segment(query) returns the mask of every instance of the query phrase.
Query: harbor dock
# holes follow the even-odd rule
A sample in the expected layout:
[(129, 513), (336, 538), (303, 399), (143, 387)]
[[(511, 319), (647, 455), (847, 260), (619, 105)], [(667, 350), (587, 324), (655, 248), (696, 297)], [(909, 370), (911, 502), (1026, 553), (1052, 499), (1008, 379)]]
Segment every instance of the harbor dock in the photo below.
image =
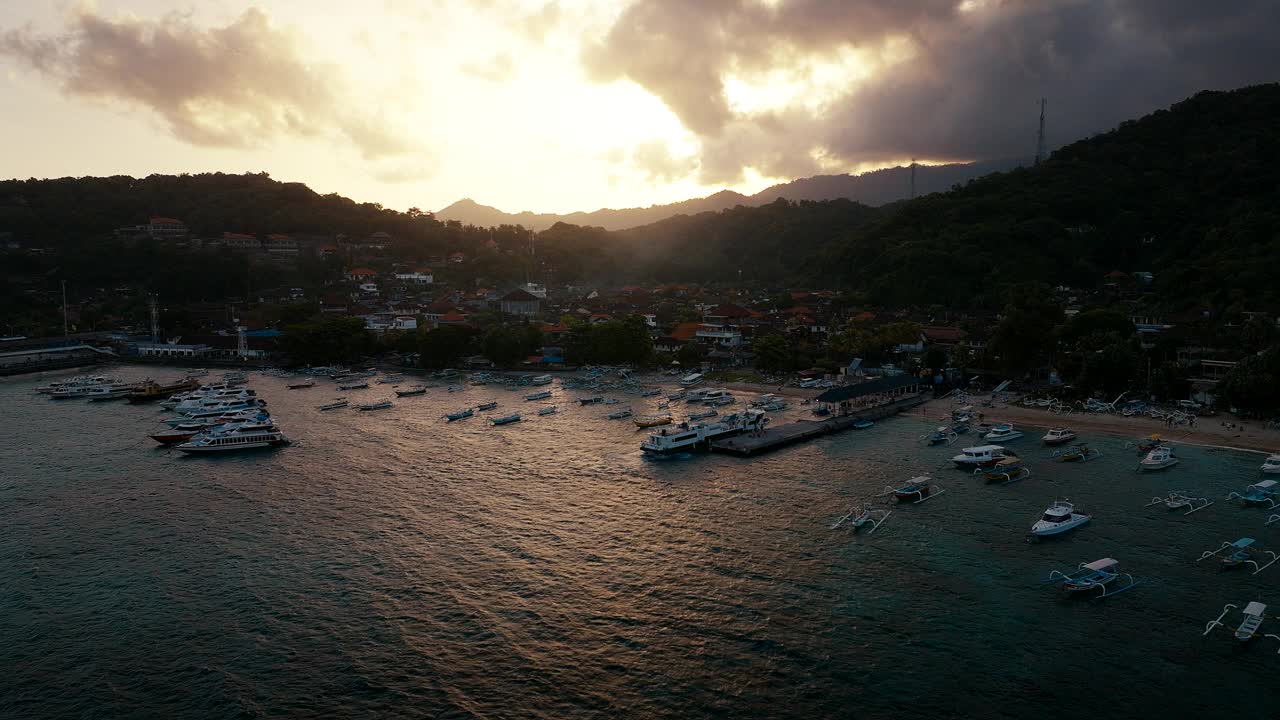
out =
[(918, 406), (929, 400), (933, 396), (928, 391), (898, 397), (885, 403), (870, 407), (850, 410), (844, 414), (820, 420), (802, 420), (767, 429), (753, 434), (736, 436), (714, 441), (710, 445), (710, 451), (747, 457), (772, 451), (786, 446), (850, 429), (856, 423), (863, 420), (879, 420)]

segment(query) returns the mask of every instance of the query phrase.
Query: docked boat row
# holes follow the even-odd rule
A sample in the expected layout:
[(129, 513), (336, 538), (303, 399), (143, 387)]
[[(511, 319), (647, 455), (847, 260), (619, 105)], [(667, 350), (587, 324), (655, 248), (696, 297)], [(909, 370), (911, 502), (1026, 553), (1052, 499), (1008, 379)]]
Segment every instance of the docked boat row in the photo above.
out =
[(677, 425), (665, 425), (657, 432), (650, 434), (640, 446), (642, 453), (647, 456), (667, 456), (683, 454), (707, 449), (711, 441), (762, 429), (767, 422), (766, 412), (757, 408), (750, 408), (741, 413), (734, 413), (709, 423), (682, 422)]

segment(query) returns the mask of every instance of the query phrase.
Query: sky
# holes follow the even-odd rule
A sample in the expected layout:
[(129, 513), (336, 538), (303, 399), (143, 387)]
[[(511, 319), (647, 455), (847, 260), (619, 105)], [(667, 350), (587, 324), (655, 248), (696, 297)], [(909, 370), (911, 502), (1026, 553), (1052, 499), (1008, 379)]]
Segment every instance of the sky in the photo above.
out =
[(1225, 89), (1280, 79), (1280, 3), (1273, 0), (614, 0), (195, 0), (0, 0), (0, 178), (196, 172), (258, 172), (397, 209), (437, 210), (464, 196), (509, 211), (566, 212), (673, 202), (729, 188), (750, 194), (776, 182), (823, 173), (858, 172), (896, 164), (1024, 157), (1034, 153), (1039, 98), (1047, 98), (1047, 138), (1051, 148), (1109, 128), (1205, 89)]

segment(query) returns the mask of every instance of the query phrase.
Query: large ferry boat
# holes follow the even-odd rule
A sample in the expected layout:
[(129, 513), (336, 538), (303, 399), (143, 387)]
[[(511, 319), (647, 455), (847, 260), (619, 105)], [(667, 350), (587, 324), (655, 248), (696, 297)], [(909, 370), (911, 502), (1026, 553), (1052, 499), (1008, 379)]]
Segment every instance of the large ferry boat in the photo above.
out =
[(260, 449), (287, 445), (290, 441), (280, 430), (254, 430), (256, 431), (203, 434), (187, 442), (177, 445), (178, 450), (188, 453), (228, 452)]
[(765, 412), (758, 409), (749, 409), (744, 412), (727, 415), (716, 422), (692, 424), (685, 422), (672, 426), (667, 426), (649, 436), (640, 446), (643, 454), (655, 456), (673, 455), (706, 449), (711, 441), (761, 429), (767, 421)]
[(175, 393), (184, 391), (193, 390), (199, 387), (199, 382), (193, 378), (185, 378), (175, 382), (164, 384), (149, 380), (144, 382), (137, 390), (127, 395), (128, 401), (132, 403), (140, 403), (163, 399)]

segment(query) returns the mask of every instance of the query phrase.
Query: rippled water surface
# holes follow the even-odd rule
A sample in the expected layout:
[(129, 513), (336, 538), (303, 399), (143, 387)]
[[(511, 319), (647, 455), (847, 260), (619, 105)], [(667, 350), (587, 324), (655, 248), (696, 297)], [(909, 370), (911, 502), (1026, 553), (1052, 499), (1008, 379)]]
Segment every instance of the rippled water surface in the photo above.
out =
[[(1245, 534), (1280, 552), (1280, 524), (1264, 529), (1265, 511), (1242, 509), (1220, 498), (1257, 479), (1258, 455), (1183, 449), (1183, 464), (1163, 474), (1137, 475), (1135, 454), (1115, 439), (1096, 439), (1106, 457), (1083, 466), (1050, 464), (1031, 436), (1010, 444), (1031, 460), (1035, 477), (1007, 487), (980, 484), (945, 463), (955, 449), (921, 447), (915, 440), (929, 425), (907, 417), (749, 460), (711, 455), (658, 463), (641, 459), (631, 422), (603, 420), (607, 407), (579, 408), (575, 392), (554, 388), (560, 414), (536, 418), (521, 394), (492, 386), (399, 399), (390, 411), (320, 413), (313, 407), (339, 393), (325, 385), (289, 392), (281, 379), (254, 374), (251, 381), (295, 445), (281, 450), (230, 457), (190, 457), (158, 448), (146, 436), (166, 414), (156, 406), (50, 400), (31, 392), (45, 377), (0, 383), (0, 717), (115, 717), (226, 718), (291, 717), (554, 718), (1269, 717), (1274, 715), (1280, 642), (1267, 638), (1242, 647), (1223, 632), (1201, 639), (1202, 628), (1227, 602), (1268, 601), (1280, 612), (1280, 564), (1255, 577), (1194, 562), (1200, 552)], [(920, 472), (931, 472), (949, 492), (924, 504), (900, 506), (880, 532), (862, 537), (828, 527), (855, 502)], [(1117, 557), (1145, 584), (1103, 603), (1068, 601), (1037, 583), (1050, 571), (1107, 556)], [(1095, 514), (1094, 522), (1061, 541), (1027, 544), (1025, 530), (1055, 495)], [(527, 415), (525, 422), (495, 429), (482, 416), (446, 424), (443, 413), (492, 398)], [(1172, 488), (1198, 489), (1219, 503), (1189, 517), (1141, 505)], [(391, 395), (388, 386), (345, 393), (361, 400)], [(1280, 618), (1262, 627), (1280, 633)]]

